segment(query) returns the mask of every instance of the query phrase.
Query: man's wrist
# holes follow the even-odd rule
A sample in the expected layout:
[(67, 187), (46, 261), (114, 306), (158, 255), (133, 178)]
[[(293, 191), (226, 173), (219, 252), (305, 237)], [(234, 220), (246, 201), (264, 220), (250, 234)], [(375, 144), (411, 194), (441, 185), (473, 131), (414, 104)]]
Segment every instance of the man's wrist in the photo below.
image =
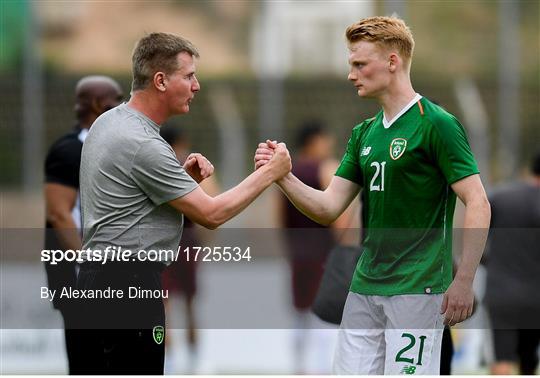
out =
[(269, 180), (265, 186), (270, 185), (275, 181), (274, 175), (275, 175), (270, 164), (265, 164), (259, 168), (255, 171), (260, 173), (262, 177), (266, 178)]
[(279, 179), (275, 181), (277, 185), (281, 188), (285, 188), (283, 187), (287, 184), (286, 183), (290, 181), (293, 175), (292, 176), (292, 172), (290, 172), (286, 174), (286, 175)]
[(474, 280), (474, 274), (461, 272), (458, 270), (455, 276), (455, 280), (468, 284), (472, 284)]

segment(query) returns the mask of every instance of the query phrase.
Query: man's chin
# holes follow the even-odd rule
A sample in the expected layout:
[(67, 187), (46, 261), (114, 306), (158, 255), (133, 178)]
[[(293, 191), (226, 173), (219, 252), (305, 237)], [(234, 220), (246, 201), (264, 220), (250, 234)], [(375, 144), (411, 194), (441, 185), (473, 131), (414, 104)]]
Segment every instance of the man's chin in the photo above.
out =
[(358, 96), (362, 98), (366, 98), (367, 99), (375, 97), (370, 93), (362, 89), (359, 89), (357, 92)]
[(179, 115), (186, 114), (188, 113), (190, 109), (189, 105), (185, 105), (181, 107), (176, 114)]

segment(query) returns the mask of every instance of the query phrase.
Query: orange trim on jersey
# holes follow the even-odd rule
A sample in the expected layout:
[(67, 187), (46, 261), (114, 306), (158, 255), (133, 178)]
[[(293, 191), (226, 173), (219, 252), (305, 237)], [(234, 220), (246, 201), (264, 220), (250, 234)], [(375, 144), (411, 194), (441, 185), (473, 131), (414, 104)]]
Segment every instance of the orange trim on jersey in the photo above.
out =
[(423, 117), (424, 114), (424, 111), (421, 103), (419, 99), (419, 101), (417, 103), (419, 107), (420, 111), (420, 113)]

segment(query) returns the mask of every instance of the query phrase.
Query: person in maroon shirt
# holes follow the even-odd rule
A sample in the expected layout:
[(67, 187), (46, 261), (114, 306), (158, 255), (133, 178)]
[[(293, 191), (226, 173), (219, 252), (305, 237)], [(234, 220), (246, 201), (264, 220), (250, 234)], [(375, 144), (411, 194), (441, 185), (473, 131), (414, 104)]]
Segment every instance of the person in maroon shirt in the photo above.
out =
[[(294, 340), (295, 362), (295, 373), (304, 373), (306, 369), (304, 364), (309, 328), (314, 327), (311, 321), (310, 310), (318, 290), (324, 269), (324, 265), (328, 254), (336, 243), (332, 228), (328, 226), (323, 226), (313, 221), (298, 211), (286, 197), (282, 195), (281, 202), (281, 225), (285, 230), (286, 251), (291, 271), (291, 284), (293, 304), (296, 311), (296, 319)], [(334, 139), (319, 121), (308, 121), (301, 125), (296, 138), (296, 145), (297, 153), (294, 157), (292, 172), (305, 183), (317, 189), (324, 189), (329, 183), (338, 165), (338, 161), (333, 156)], [(316, 343), (315, 335), (311, 335), (310, 344)]]

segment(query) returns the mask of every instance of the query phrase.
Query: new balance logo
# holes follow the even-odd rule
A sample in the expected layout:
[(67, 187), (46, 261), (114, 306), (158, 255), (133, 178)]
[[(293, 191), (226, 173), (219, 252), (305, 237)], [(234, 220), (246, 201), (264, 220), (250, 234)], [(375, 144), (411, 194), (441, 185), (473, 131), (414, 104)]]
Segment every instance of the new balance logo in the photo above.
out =
[(367, 146), (369, 147), (363, 147), (362, 151), (361, 152), (361, 156), (365, 156), (369, 154), (371, 150), (371, 146)]
[(405, 374), (410, 375), (415, 374), (416, 368), (415, 366), (406, 366), (408, 365), (404, 366), (402, 370), (401, 369), (401, 374)]

